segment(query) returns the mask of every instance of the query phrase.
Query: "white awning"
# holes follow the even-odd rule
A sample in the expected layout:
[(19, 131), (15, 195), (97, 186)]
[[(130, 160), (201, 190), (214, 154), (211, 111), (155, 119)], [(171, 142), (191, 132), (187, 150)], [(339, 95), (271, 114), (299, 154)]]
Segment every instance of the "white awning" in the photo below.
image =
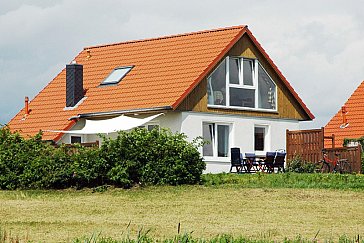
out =
[(114, 132), (129, 130), (136, 127), (141, 126), (146, 123), (150, 121), (163, 114), (164, 113), (160, 113), (143, 119), (129, 117), (122, 115), (114, 118), (102, 120), (86, 120), (85, 126), (80, 130), (70, 130), (66, 131), (60, 130), (45, 130), (45, 131), (69, 134), (103, 134), (116, 133)]

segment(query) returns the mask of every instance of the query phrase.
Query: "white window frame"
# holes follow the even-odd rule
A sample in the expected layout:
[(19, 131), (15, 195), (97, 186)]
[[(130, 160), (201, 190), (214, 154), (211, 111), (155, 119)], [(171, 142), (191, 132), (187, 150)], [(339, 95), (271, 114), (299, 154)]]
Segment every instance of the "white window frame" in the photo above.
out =
[[(225, 65), (226, 75), (225, 80), (226, 88), (225, 86), (226, 97), (225, 101), (226, 105), (218, 105), (210, 104), (207, 101), (207, 106), (211, 108), (233, 109), (236, 110), (248, 110), (266, 112), (278, 112), (278, 97), (277, 92), (278, 90), (277, 85), (269, 74), (263, 66), (259, 62), (257, 59), (247, 58), (239, 56), (238, 57), (234, 56), (227, 56), (225, 59)], [(274, 93), (275, 95), (274, 100), (275, 98), (275, 109), (270, 109), (258, 108), (259, 100), (259, 87), (258, 76), (259, 64), (263, 70), (272, 81), (275, 85)], [(230, 88), (250, 89), (254, 91), (255, 101), (254, 108), (249, 107), (231, 106), (230, 103)], [(240, 64), (245, 60), (243, 59), (254, 60), (253, 81), (253, 85), (244, 85), (243, 80), (243, 65)], [(239, 84), (230, 84), (230, 77), (229, 72), (230, 66), (229, 62), (231, 58), (237, 58), (241, 59), (240, 63), (239, 74)], [(207, 78), (207, 82), (208, 84), (206, 88), (211, 89), (210, 81), (213, 71)], [(213, 90), (210, 91), (213, 97)], [(215, 70), (222, 64), (220, 63)]]
[[(122, 66), (114, 68), (110, 74), (101, 82), (100, 86), (104, 86), (115, 85), (119, 83), (134, 67), (133, 65), (131, 66)], [(125, 70), (125, 72), (119, 76), (117, 80), (109, 80), (110, 78), (114, 73), (115, 72), (119, 70)]]
[[(229, 79), (229, 75), (226, 77), (228, 81), (228, 86), (234, 88), (253, 89), (257, 90), (258, 76), (257, 68), (258, 64), (257, 59), (246, 58), (240, 57), (230, 57), (226, 59), (227, 66), (226, 69), (229, 74), (230, 64), (230, 60), (233, 59), (238, 59), (240, 67), (239, 68), (239, 84), (231, 84)], [(244, 84), (243, 75), (244, 71), (243, 68), (244, 68), (242, 64), (241, 64), (244, 60), (248, 60), (253, 62), (253, 71), (252, 75), (253, 79), (253, 85), (246, 85)]]
[(147, 123), (146, 123), (140, 126), (137, 126), (140, 128), (144, 128), (148, 130), (149, 132), (148, 126), (158, 126), (159, 131), (161, 128), (160, 123), (158, 122), (149, 122)]
[[(255, 124), (254, 127), (254, 149), (256, 154), (262, 153), (263, 155), (266, 152), (271, 150), (271, 142), (270, 130), (271, 130), (269, 125), (265, 124)], [(264, 150), (255, 150), (255, 128), (264, 128)]]
[(72, 137), (80, 137), (80, 141), (81, 139), (80, 143), (83, 143), (84, 142), (84, 138), (83, 135), (79, 135), (75, 134), (74, 135), (70, 135), (69, 138), (69, 144), (72, 144)]
[[(222, 122), (206, 121), (202, 121), (201, 126), (201, 135), (203, 138), (203, 124), (214, 124), (214, 134), (212, 134), (212, 147), (213, 155), (211, 156), (207, 156), (203, 155), (203, 147), (201, 153), (202, 154), (204, 158), (216, 160), (225, 160), (230, 159), (230, 150), (232, 142), (232, 138), (233, 132), (232, 133), (233, 128), (233, 124), (231, 123)], [(228, 144), (228, 152), (226, 157), (219, 157), (218, 154), (218, 142), (217, 129), (218, 125), (228, 126), (229, 133)]]

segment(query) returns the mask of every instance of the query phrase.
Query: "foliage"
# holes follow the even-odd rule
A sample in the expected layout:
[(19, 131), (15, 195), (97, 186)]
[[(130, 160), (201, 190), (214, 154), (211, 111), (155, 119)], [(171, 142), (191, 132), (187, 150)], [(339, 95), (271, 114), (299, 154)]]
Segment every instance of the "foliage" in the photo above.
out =
[(287, 171), (291, 172), (302, 173), (314, 173), (316, 169), (316, 164), (309, 162), (305, 161), (299, 156), (295, 156), (292, 160), (288, 160), (287, 163)]
[(205, 164), (202, 159), (197, 149), (199, 145), (197, 140), (190, 143), (186, 141), (186, 135), (179, 133), (174, 134), (165, 129), (148, 131), (142, 128), (138, 128), (128, 132), (123, 131), (118, 133), (117, 139), (105, 139), (100, 151), (101, 157), (109, 163), (110, 169), (108, 175), (111, 181), (118, 186), (129, 187), (136, 183), (144, 185), (168, 184), (172, 185), (189, 184), (199, 183), (202, 172), (205, 168)]
[(43, 178), (44, 174), (49, 171), (47, 167), (51, 148), (45, 144), (42, 143), (41, 138), (41, 132), (32, 138), (28, 139), (24, 139), (17, 133), (11, 133), (8, 127), (4, 127), (0, 129), (0, 188), (5, 189), (13, 189), (21, 187), (26, 184), (28, 188), (42, 186), (47, 187), (46, 183)]
[(98, 187), (108, 184), (128, 188), (138, 183), (145, 185), (153, 184), (167, 184), (174, 185), (199, 183), (205, 165), (199, 153), (197, 140), (192, 143), (186, 142), (186, 136), (178, 133), (174, 134), (167, 130), (160, 130), (156, 129), (152, 131), (140, 128), (127, 132), (120, 132), (115, 140), (105, 138), (101, 148), (86, 148), (80, 145), (69, 146), (63, 145), (57, 148), (42, 141), (42, 133), (28, 139), (23, 138), (17, 133), (12, 133), (6, 125), (0, 129), (0, 189), (8, 189), (63, 188), (74, 187), (78, 188), (89, 187)]

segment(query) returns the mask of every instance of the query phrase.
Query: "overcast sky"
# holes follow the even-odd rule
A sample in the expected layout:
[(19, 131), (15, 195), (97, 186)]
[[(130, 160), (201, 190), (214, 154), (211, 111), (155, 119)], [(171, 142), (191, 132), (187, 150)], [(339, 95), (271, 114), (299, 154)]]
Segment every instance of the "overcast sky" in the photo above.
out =
[(314, 122), (302, 124), (303, 128), (324, 126), (339, 109), (364, 78), (364, 20), (363, 15), (364, 1), (358, 0), (240, 0), (206, 0), (202, 1), (192, 0), (175, 1), (171, 0), (57, 0), (0, 0), (0, 124), (6, 124), (24, 105), (24, 97), (28, 95), (32, 99), (86, 46), (102, 44), (217, 28), (246, 24), (312, 112), (316, 117)]

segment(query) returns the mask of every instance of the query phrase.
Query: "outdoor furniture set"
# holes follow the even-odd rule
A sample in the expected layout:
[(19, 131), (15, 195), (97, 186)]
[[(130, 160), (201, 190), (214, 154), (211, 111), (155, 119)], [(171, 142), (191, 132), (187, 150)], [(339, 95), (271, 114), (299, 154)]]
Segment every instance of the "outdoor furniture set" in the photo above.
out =
[(231, 165), (230, 172), (233, 172), (234, 167), (236, 173), (248, 173), (265, 172), (263, 173), (285, 172), (284, 166), (286, 153), (281, 151), (271, 152), (266, 152), (266, 155), (264, 156), (257, 155), (253, 153), (245, 153), (245, 157), (240, 151), (240, 148), (231, 148)]

